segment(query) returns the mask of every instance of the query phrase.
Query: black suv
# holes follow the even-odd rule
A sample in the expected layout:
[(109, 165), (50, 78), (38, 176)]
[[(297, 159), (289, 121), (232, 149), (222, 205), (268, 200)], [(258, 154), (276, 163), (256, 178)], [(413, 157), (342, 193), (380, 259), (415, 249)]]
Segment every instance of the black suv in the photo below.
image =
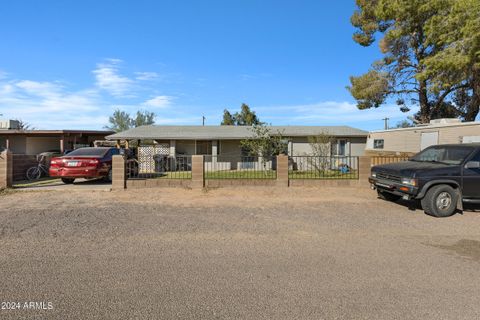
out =
[(408, 200), (421, 200), (421, 206), (426, 213), (437, 217), (445, 217), (453, 215), (457, 207), (462, 208), (462, 202), (480, 204), (480, 144), (454, 144), (450, 145), (440, 145), (432, 146), (415, 155), (407, 161), (376, 166), (372, 167), (369, 181), (373, 189), (377, 189), (379, 197), (386, 200), (395, 201), (401, 198)]

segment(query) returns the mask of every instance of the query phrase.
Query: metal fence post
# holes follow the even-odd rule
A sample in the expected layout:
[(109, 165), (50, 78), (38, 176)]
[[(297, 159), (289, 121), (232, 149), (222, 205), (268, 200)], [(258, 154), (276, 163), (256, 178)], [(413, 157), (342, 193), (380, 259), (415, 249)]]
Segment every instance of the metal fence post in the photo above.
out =
[(125, 158), (121, 155), (114, 155), (112, 158), (112, 190), (124, 190), (126, 187), (126, 177)]
[(286, 155), (278, 155), (277, 158), (277, 186), (287, 187), (289, 186), (288, 163), (288, 156)]
[(11, 152), (7, 150), (6, 150), (1, 153), (0, 154), (0, 189), (13, 187), (12, 186), (13, 182), (13, 156)]
[(202, 155), (193, 155), (192, 158), (192, 187), (195, 188), (202, 188), (205, 186), (204, 169), (205, 171), (204, 156)]

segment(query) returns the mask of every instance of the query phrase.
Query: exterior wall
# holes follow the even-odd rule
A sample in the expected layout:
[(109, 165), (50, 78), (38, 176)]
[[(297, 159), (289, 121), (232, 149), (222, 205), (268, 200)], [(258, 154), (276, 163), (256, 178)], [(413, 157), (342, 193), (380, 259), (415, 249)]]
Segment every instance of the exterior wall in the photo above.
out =
[(308, 138), (304, 137), (293, 137), (295, 138), (291, 138), (291, 143), (289, 151), (288, 149), (289, 154), (294, 156), (301, 155), (309, 155), (312, 153), (312, 149), (308, 141)]
[(480, 136), (480, 122), (478, 125), (474, 126), (456, 127), (450, 127), (439, 130), (439, 144), (458, 143), (462, 143), (462, 138), (465, 136)]
[(176, 143), (176, 151), (177, 155), (195, 155), (195, 141), (193, 140), (177, 140)]
[[(221, 161), (221, 156), (233, 157), (236, 156), (240, 157), (242, 154), (242, 150), (240, 140), (219, 140), (219, 156), (218, 161)], [(290, 140), (292, 141), (289, 148), (289, 155), (310, 155), (312, 151), (307, 137), (295, 137)], [(366, 144), (366, 138), (356, 137), (347, 138), (347, 147), (347, 156), (363, 156)], [(176, 154), (193, 155), (195, 154), (195, 140), (176, 140)], [(166, 144), (171, 142), (165, 141)]]
[[(347, 141), (346, 150), (346, 156), (360, 156), (364, 155), (366, 144), (366, 138), (356, 137), (348, 137), (344, 138), (340, 137), (335, 137), (334, 140), (340, 139), (344, 139)], [(300, 155), (311, 155), (312, 149), (309, 142), (307, 137), (295, 137), (291, 139), (291, 146), (289, 150), (289, 155), (297, 156)]]
[(0, 137), (0, 151), (4, 149), (6, 149), (6, 138), (4, 137)]
[(350, 146), (350, 155), (353, 156), (362, 156), (365, 154), (366, 142), (366, 138), (361, 138), (356, 137), (352, 138), (349, 138)]
[[(476, 123), (471, 125), (465, 125), (437, 127), (417, 127), (409, 129), (385, 131), (383, 132), (374, 132), (370, 133), (366, 151), (385, 152), (395, 152), (416, 153), (421, 151), (421, 135), (425, 132), (439, 132), (438, 144), (451, 144), (462, 143), (462, 136), (480, 136), (480, 123)], [(373, 149), (373, 139), (384, 139), (384, 149)]]
[(26, 137), (26, 148), (25, 153), (28, 154), (32, 155), (51, 150), (60, 150), (60, 143), (59, 138), (55, 137)]
[(221, 140), (220, 142), (219, 155), (230, 156), (241, 156), (241, 149), (240, 140)]
[(12, 153), (17, 154), (26, 154), (26, 137), (24, 136), (13, 136), (9, 137), (9, 149)]

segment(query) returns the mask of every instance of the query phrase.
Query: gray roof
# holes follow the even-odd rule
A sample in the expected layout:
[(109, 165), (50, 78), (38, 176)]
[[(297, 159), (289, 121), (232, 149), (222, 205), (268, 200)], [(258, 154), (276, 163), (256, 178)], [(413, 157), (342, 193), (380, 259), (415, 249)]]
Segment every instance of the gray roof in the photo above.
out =
[[(107, 136), (106, 138), (110, 140), (125, 139), (133, 140), (140, 139), (158, 139), (193, 140), (208, 140), (213, 139), (218, 140), (241, 139), (247, 138), (252, 136), (251, 126), (170, 126), (150, 125), (148, 126), (142, 126)], [(347, 126), (268, 126), (274, 132), (279, 131), (283, 136), (290, 137), (314, 136), (327, 131), (330, 135), (342, 137), (366, 137), (369, 132)]]

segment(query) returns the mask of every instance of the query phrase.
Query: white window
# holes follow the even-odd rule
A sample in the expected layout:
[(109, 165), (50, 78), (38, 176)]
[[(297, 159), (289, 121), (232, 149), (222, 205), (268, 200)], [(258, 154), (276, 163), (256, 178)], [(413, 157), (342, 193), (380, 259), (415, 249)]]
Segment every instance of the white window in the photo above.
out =
[(339, 156), (346, 156), (348, 152), (347, 147), (347, 140), (345, 139), (339, 139), (336, 141), (337, 142), (332, 144), (332, 155)]

